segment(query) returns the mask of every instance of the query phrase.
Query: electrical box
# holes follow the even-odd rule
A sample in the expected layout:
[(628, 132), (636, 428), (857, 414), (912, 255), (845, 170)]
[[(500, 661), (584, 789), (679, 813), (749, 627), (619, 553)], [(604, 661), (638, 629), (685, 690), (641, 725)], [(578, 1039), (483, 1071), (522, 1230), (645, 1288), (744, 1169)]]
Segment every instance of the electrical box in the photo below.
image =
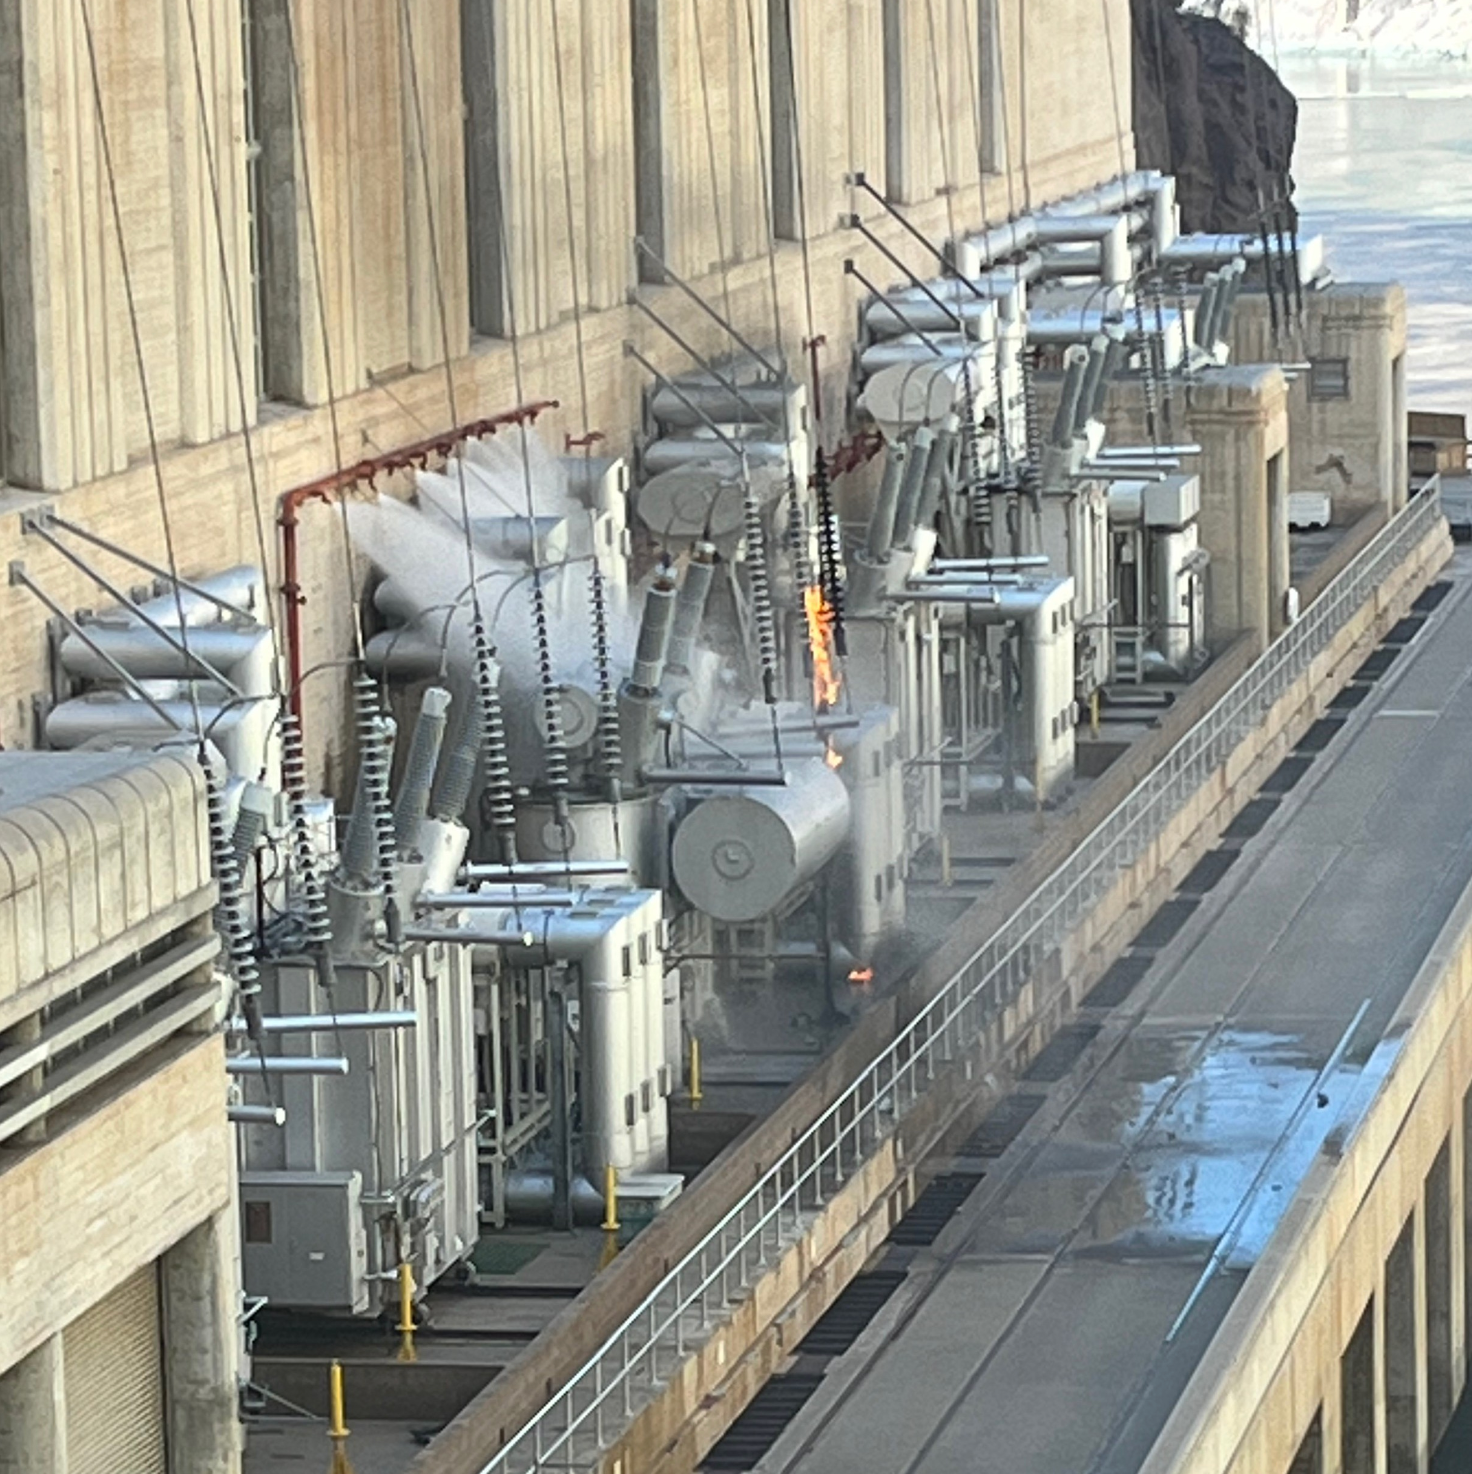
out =
[(240, 1177), (240, 1193), (244, 1281), (248, 1293), (281, 1305), (358, 1314), (369, 1311), (368, 1250), (360, 1203), (361, 1179), (357, 1172), (315, 1173), (287, 1172), (243, 1172)]
[(1195, 475), (1175, 475), (1157, 483), (1145, 483), (1143, 491), (1144, 520), (1147, 527), (1177, 529), (1186, 527), (1198, 518), (1201, 505), (1200, 478)]

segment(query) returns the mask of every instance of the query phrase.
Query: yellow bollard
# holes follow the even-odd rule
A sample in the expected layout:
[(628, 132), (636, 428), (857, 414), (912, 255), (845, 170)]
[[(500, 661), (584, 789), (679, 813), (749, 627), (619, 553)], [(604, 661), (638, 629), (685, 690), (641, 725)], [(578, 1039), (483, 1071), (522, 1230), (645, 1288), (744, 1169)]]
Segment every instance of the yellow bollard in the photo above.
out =
[(350, 1433), (345, 1422), (345, 1409), (342, 1366), (338, 1361), (332, 1361), (330, 1368), (330, 1410), (328, 1434), (333, 1443), (333, 1451), (330, 1474), (352, 1474), (352, 1468), (346, 1453), (346, 1441)]
[(701, 1052), (699, 1038), (692, 1035), (690, 1042), (689, 1057), (689, 1098), (692, 1106), (697, 1106), (703, 1099), (701, 1079)]
[(400, 1315), (398, 1328), (401, 1338), (397, 1359), (401, 1362), (417, 1362), (414, 1336), (416, 1328), (413, 1316), (413, 1303), (414, 1283), (411, 1266), (407, 1261), (402, 1261), (398, 1268)]
[(605, 1167), (605, 1214), (602, 1229), (607, 1232), (616, 1232), (620, 1227), (617, 1214), (617, 1195), (618, 1173), (616, 1167), (610, 1164)]

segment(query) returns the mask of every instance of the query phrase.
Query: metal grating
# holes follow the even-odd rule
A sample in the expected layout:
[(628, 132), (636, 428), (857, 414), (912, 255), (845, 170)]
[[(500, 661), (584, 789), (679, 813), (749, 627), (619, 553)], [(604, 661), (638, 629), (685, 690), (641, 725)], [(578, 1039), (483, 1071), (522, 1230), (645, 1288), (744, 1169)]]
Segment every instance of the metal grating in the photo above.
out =
[(1022, 1077), (1033, 1082), (1052, 1083), (1065, 1077), (1088, 1046), (1100, 1031), (1100, 1024), (1076, 1023), (1061, 1028), (1033, 1061)]
[(1452, 586), (1449, 581), (1439, 581), (1427, 587), (1412, 604), (1413, 611), (1421, 613), (1429, 613), (1435, 610), (1451, 591)]
[(1133, 940), (1132, 945), (1135, 949), (1157, 950), (1166, 946), (1179, 932), (1199, 904), (1197, 899), (1180, 897), (1168, 900), (1161, 905)]
[(1313, 723), (1296, 746), (1295, 752), (1303, 754), (1313, 755), (1324, 751), (1333, 739), (1343, 727), (1346, 719), (1340, 716), (1322, 717)]
[(984, 1157), (999, 1157), (1007, 1150), (1041, 1107), (1046, 1096), (1040, 1094), (1013, 1093), (999, 1102), (963, 1146), (957, 1155)]
[(1403, 646), (1410, 643), (1420, 631), (1426, 622), (1427, 616), (1412, 614), (1399, 621), (1386, 636), (1383, 643), (1392, 646)]
[(1391, 646), (1382, 646), (1371, 653), (1353, 675), (1352, 681), (1365, 683), (1377, 681), (1384, 675), (1400, 652), (1398, 647)]
[(1116, 960), (1090, 992), (1084, 997), (1083, 1006), (1108, 1009), (1119, 1006), (1146, 975), (1153, 961), (1152, 955), (1139, 953), (1127, 953)]
[(1209, 893), (1223, 878), (1240, 854), (1239, 850), (1218, 848), (1207, 853), (1196, 864), (1179, 887), (1180, 894), (1201, 897)]
[(981, 1173), (948, 1173), (939, 1175), (929, 1183), (889, 1236), (889, 1243), (902, 1247), (924, 1247), (932, 1244), (970, 1194), (983, 1179)]
[(1351, 683), (1343, 687), (1330, 702), (1330, 710), (1348, 711), (1357, 708), (1369, 694), (1369, 688), (1364, 685), (1356, 685)]
[(1309, 756), (1291, 756), (1285, 759), (1263, 784), (1261, 790), (1263, 794), (1281, 797), (1293, 789), (1308, 771), (1312, 764), (1313, 758)]
[(850, 1349), (858, 1337), (892, 1296), (906, 1277), (902, 1271), (877, 1271), (860, 1275), (849, 1284), (834, 1303), (812, 1328), (797, 1348), (798, 1353), (832, 1357), (841, 1355)]
[(1279, 800), (1275, 796), (1255, 798), (1247, 803), (1224, 832), (1224, 838), (1244, 840), (1256, 836), (1275, 813)]
[(811, 1397), (821, 1383), (821, 1376), (794, 1375), (773, 1377), (760, 1390), (724, 1436), (704, 1459), (701, 1467), (707, 1470), (738, 1474), (750, 1471), (769, 1450), (797, 1413)]

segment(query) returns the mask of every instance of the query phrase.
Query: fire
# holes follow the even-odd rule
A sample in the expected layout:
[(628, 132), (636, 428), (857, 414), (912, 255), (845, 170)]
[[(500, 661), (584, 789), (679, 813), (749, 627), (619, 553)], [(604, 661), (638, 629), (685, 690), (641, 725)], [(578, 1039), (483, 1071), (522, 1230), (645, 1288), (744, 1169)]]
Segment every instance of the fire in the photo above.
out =
[(843, 761), (843, 757), (830, 743), (825, 752), (825, 761), (830, 769), (835, 770), (842, 766)]
[[(804, 607), (807, 625), (808, 642), (813, 664), (814, 703), (819, 712), (833, 708), (837, 703), (841, 688), (833, 653), (833, 628), (836, 614), (817, 584), (804, 588)], [(838, 766), (830, 759), (830, 766)]]
[(848, 981), (852, 984), (860, 986), (866, 986), (872, 983), (874, 976), (873, 967), (865, 967), (852, 969), (848, 976)]

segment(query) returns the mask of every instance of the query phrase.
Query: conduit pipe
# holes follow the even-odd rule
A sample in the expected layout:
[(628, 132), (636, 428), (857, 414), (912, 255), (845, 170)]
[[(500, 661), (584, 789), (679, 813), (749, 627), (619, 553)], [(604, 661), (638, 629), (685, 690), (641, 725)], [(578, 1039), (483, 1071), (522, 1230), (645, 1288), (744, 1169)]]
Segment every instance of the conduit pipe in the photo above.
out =
[(497, 415), (472, 421), (446, 432), (358, 462), (286, 492), (280, 502), (277, 521), (280, 534), (282, 573), (283, 630), (288, 672), (287, 700), (300, 728), (303, 715), (301, 688), (303, 669), (301, 609), (306, 600), (300, 582), (298, 531), (301, 508), (312, 501), (330, 503), (357, 486), (373, 486), (378, 478), (411, 469), (424, 469), (431, 458), (448, 459), (464, 442), (495, 433), (502, 427), (532, 423), (543, 411), (558, 407), (556, 400), (544, 400), (522, 405)]

